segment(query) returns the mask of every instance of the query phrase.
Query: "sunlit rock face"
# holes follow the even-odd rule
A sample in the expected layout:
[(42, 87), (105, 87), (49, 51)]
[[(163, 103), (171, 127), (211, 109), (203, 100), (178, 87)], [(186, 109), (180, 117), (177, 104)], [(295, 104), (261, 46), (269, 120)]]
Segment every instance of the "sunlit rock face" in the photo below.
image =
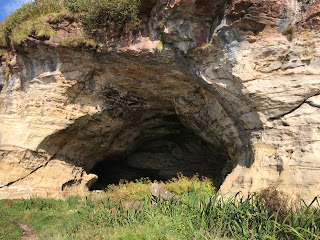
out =
[[(133, 179), (139, 177), (147, 177), (165, 180), (181, 172), (187, 175), (198, 173), (212, 178), (223, 194), (232, 194), (240, 191), (244, 194), (275, 185), (280, 189), (294, 196), (310, 200), (320, 193), (319, 185), (320, 165), (320, 53), (319, 20), (320, 5), (317, 1), (247, 0), (218, 1), (208, 0), (191, 0), (149, 1), (142, 1), (141, 26), (129, 40), (108, 49), (73, 49), (29, 38), (9, 56), (3, 57), (1, 70), (4, 74), (8, 64), (11, 71), (9, 78), (0, 77), (0, 198), (16, 198), (36, 195), (55, 198), (86, 193), (93, 186), (100, 188), (121, 178)], [(159, 50), (159, 39), (164, 47)]]

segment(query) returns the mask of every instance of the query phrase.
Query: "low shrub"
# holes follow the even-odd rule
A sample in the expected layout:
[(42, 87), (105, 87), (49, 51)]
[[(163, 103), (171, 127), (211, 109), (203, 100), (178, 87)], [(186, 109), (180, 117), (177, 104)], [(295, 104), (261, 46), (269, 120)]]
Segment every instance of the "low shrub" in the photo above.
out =
[(216, 189), (213, 183), (209, 178), (203, 177), (199, 177), (199, 175), (194, 175), (194, 176), (190, 178), (183, 175), (183, 174), (179, 173), (176, 177), (166, 182), (162, 183), (163, 187), (168, 190), (178, 195), (184, 195), (182, 194), (193, 192), (197, 194), (201, 195), (201, 197), (206, 197), (214, 195), (216, 191)]
[(282, 222), (289, 213), (290, 206), (291, 204), (289, 200), (289, 197), (283, 192), (276, 189), (276, 187), (270, 187), (261, 191), (259, 195), (261, 198), (265, 208), (271, 215), (276, 216)]
[(140, 179), (135, 181), (135, 182), (123, 180), (117, 185), (113, 184), (108, 186), (108, 188), (106, 192), (107, 197), (115, 201), (121, 200), (122, 201), (131, 200), (135, 201), (136, 200), (144, 200), (148, 198), (150, 194), (150, 187), (152, 183), (148, 178), (142, 178)]
[(138, 17), (140, 2), (136, 0), (71, 0), (66, 0), (65, 3), (66, 6), (69, 11), (75, 13), (79, 13), (79, 18), (89, 29), (100, 28), (110, 28), (117, 29), (117, 31), (129, 31), (133, 29), (141, 23)]

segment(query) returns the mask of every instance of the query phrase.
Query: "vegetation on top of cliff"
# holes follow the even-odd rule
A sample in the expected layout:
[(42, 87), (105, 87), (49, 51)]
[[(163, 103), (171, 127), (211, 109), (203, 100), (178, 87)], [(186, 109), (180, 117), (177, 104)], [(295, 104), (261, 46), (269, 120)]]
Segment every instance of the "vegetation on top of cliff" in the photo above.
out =
[(132, 30), (141, 23), (138, 17), (140, 4), (140, 0), (34, 0), (36, 1), (25, 4), (4, 20), (0, 25), (0, 45), (8, 47), (19, 43), (31, 34), (40, 38), (48, 39), (54, 36), (54, 31), (49, 24), (55, 21), (59, 22), (65, 19), (80, 22), (86, 31), (88, 39), (92, 37), (91, 32), (99, 28), (102, 32), (117, 33), (126, 33)]

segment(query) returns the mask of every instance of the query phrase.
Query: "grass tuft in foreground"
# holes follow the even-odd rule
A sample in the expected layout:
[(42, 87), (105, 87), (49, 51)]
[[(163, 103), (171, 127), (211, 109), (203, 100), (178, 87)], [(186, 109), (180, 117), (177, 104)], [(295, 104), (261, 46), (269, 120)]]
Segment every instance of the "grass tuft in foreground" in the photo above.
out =
[[(34, 199), (24, 200), (0, 201), (0, 211), (13, 219), (17, 219), (30, 225), (38, 232), (38, 239), (151, 239), (264, 239), (320, 239), (320, 207), (317, 198), (312, 204), (297, 208), (287, 208), (280, 214), (282, 207), (287, 206), (282, 194), (273, 189), (268, 190), (261, 195), (253, 194), (245, 198), (241, 198), (237, 195), (233, 197), (226, 199), (215, 193), (215, 189), (208, 179), (200, 179), (196, 176), (192, 178), (180, 176), (165, 183), (159, 183), (164, 187), (176, 194), (176, 198), (166, 201), (152, 203), (149, 193), (151, 183), (147, 178), (134, 182), (123, 182), (118, 185), (113, 185), (103, 194), (92, 194), (87, 197), (71, 197), (65, 200)], [(136, 210), (123, 207), (122, 203), (127, 200), (144, 200), (144, 206)], [(269, 200), (273, 201), (272, 205), (267, 204)]]
[(0, 240), (19, 239), (21, 235), (21, 231), (18, 225), (9, 219), (5, 216), (1, 214), (0, 215)]

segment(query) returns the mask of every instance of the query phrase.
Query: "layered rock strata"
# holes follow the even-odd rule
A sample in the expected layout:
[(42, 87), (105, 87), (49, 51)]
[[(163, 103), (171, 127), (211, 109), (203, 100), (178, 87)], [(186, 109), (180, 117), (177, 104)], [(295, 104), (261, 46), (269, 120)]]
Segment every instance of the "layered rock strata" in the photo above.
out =
[(221, 193), (230, 194), (240, 191), (244, 194), (275, 185), (280, 189), (294, 196), (310, 200), (320, 193), (319, 183), (320, 167), (320, 52), (319, 21), (320, 5), (317, 1), (279, 0), (234, 0), (230, 1), (187, 0), (153, 1), (142, 1), (141, 27), (131, 40), (111, 48), (73, 49), (28, 37), (14, 52), (3, 57), (2, 72), (10, 68), (8, 79), (1, 77), (0, 111), (0, 198), (12, 198), (36, 195), (48, 197), (59, 197), (86, 193), (98, 176), (89, 172), (103, 162), (113, 163), (119, 159), (131, 167), (155, 171), (160, 177), (167, 178), (179, 171), (203, 173), (212, 177), (220, 187)]

